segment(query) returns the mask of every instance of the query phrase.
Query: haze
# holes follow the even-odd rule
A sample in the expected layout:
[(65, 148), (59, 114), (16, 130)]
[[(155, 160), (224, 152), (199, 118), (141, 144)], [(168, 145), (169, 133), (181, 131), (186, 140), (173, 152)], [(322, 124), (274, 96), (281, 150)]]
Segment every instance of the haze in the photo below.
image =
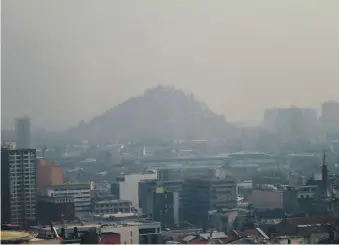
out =
[(64, 129), (77, 124), (79, 120), (88, 120), (131, 97), (142, 93), (145, 89), (160, 84), (171, 85), (192, 93), (205, 102), (216, 112), (222, 114), (230, 121), (247, 121), (253, 123), (262, 120), (263, 110), (268, 107), (295, 105), (317, 107), (326, 100), (339, 98), (339, 1), (284, 0), (278, 1), (223, 1), (174, 0), (168, 1), (110, 1), (61, 0), (55, 1), (31, 1), (2, 0), (2, 127), (12, 128), (14, 117), (29, 115), (34, 125), (52, 129)]

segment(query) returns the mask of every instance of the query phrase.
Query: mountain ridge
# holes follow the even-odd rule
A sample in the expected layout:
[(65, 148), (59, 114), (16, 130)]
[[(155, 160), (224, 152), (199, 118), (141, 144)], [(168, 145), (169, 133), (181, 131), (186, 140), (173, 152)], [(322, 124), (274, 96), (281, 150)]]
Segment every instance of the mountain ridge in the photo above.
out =
[(206, 139), (217, 138), (226, 136), (230, 125), (225, 121), (224, 117), (212, 112), (208, 106), (203, 102), (195, 98), (194, 94), (188, 94), (173, 87), (159, 86), (152, 88), (146, 90), (143, 95), (133, 97), (106, 111), (87, 122), (83, 122), (77, 126), (68, 130), (67, 135), (73, 138), (95, 140), (127, 139), (131, 140), (152, 139), (168, 140), (181, 139)]

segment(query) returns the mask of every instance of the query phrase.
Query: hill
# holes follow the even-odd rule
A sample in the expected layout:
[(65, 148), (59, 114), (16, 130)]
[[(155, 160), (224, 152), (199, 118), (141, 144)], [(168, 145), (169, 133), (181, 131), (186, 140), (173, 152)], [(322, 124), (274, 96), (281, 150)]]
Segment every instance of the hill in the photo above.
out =
[(230, 126), (226, 122), (223, 116), (218, 115), (214, 113), (203, 103), (198, 100), (192, 95), (171, 87), (158, 86), (147, 90), (143, 95), (132, 98), (94, 118), (87, 123), (83, 122), (68, 131), (67, 135), (78, 139), (101, 140), (119, 139), (122, 140), (136, 140), (153, 139), (162, 140), (185, 139), (210, 139), (219, 138), (225, 136)]

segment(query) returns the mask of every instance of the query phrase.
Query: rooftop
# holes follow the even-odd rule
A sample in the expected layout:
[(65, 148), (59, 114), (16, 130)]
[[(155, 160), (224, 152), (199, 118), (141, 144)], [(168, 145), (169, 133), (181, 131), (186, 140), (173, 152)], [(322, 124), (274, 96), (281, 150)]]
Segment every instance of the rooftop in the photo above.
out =
[(131, 203), (131, 201), (125, 200), (113, 199), (111, 200), (103, 200), (96, 203), (97, 204), (111, 204), (126, 203)]
[(12, 242), (19, 240), (30, 240), (32, 238), (30, 234), (25, 232), (11, 231), (1, 231), (1, 241), (14, 241)]

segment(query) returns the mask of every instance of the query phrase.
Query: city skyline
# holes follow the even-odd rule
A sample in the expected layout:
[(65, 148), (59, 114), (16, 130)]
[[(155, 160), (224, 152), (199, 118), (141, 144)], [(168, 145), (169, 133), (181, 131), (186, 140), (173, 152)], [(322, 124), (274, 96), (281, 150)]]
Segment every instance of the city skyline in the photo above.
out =
[(3, 1), (2, 58), (2, 124), (3, 128), (12, 128), (14, 118), (29, 115), (32, 119), (32, 125), (49, 129), (65, 129), (75, 125), (81, 120), (87, 121), (133, 96), (142, 94), (144, 90), (158, 84), (171, 85), (194, 94), (209, 105), (212, 110), (224, 115), (229, 122), (239, 121), (258, 122), (262, 120), (264, 109), (270, 107), (288, 107), (292, 105), (303, 107), (318, 107), (327, 100), (339, 100), (338, 46), (339, 40), (339, 22), (337, 14), (339, 6), (338, 1), (256, 1), (256, 5), (250, 3), (217, 1), (212, 4), (201, 1), (172, 2), (165, 4), (150, 1), (141, 3), (130, 1), (117, 2), (107, 1), (56, 2), (34, 1), (27, 2), (15, 1)]

